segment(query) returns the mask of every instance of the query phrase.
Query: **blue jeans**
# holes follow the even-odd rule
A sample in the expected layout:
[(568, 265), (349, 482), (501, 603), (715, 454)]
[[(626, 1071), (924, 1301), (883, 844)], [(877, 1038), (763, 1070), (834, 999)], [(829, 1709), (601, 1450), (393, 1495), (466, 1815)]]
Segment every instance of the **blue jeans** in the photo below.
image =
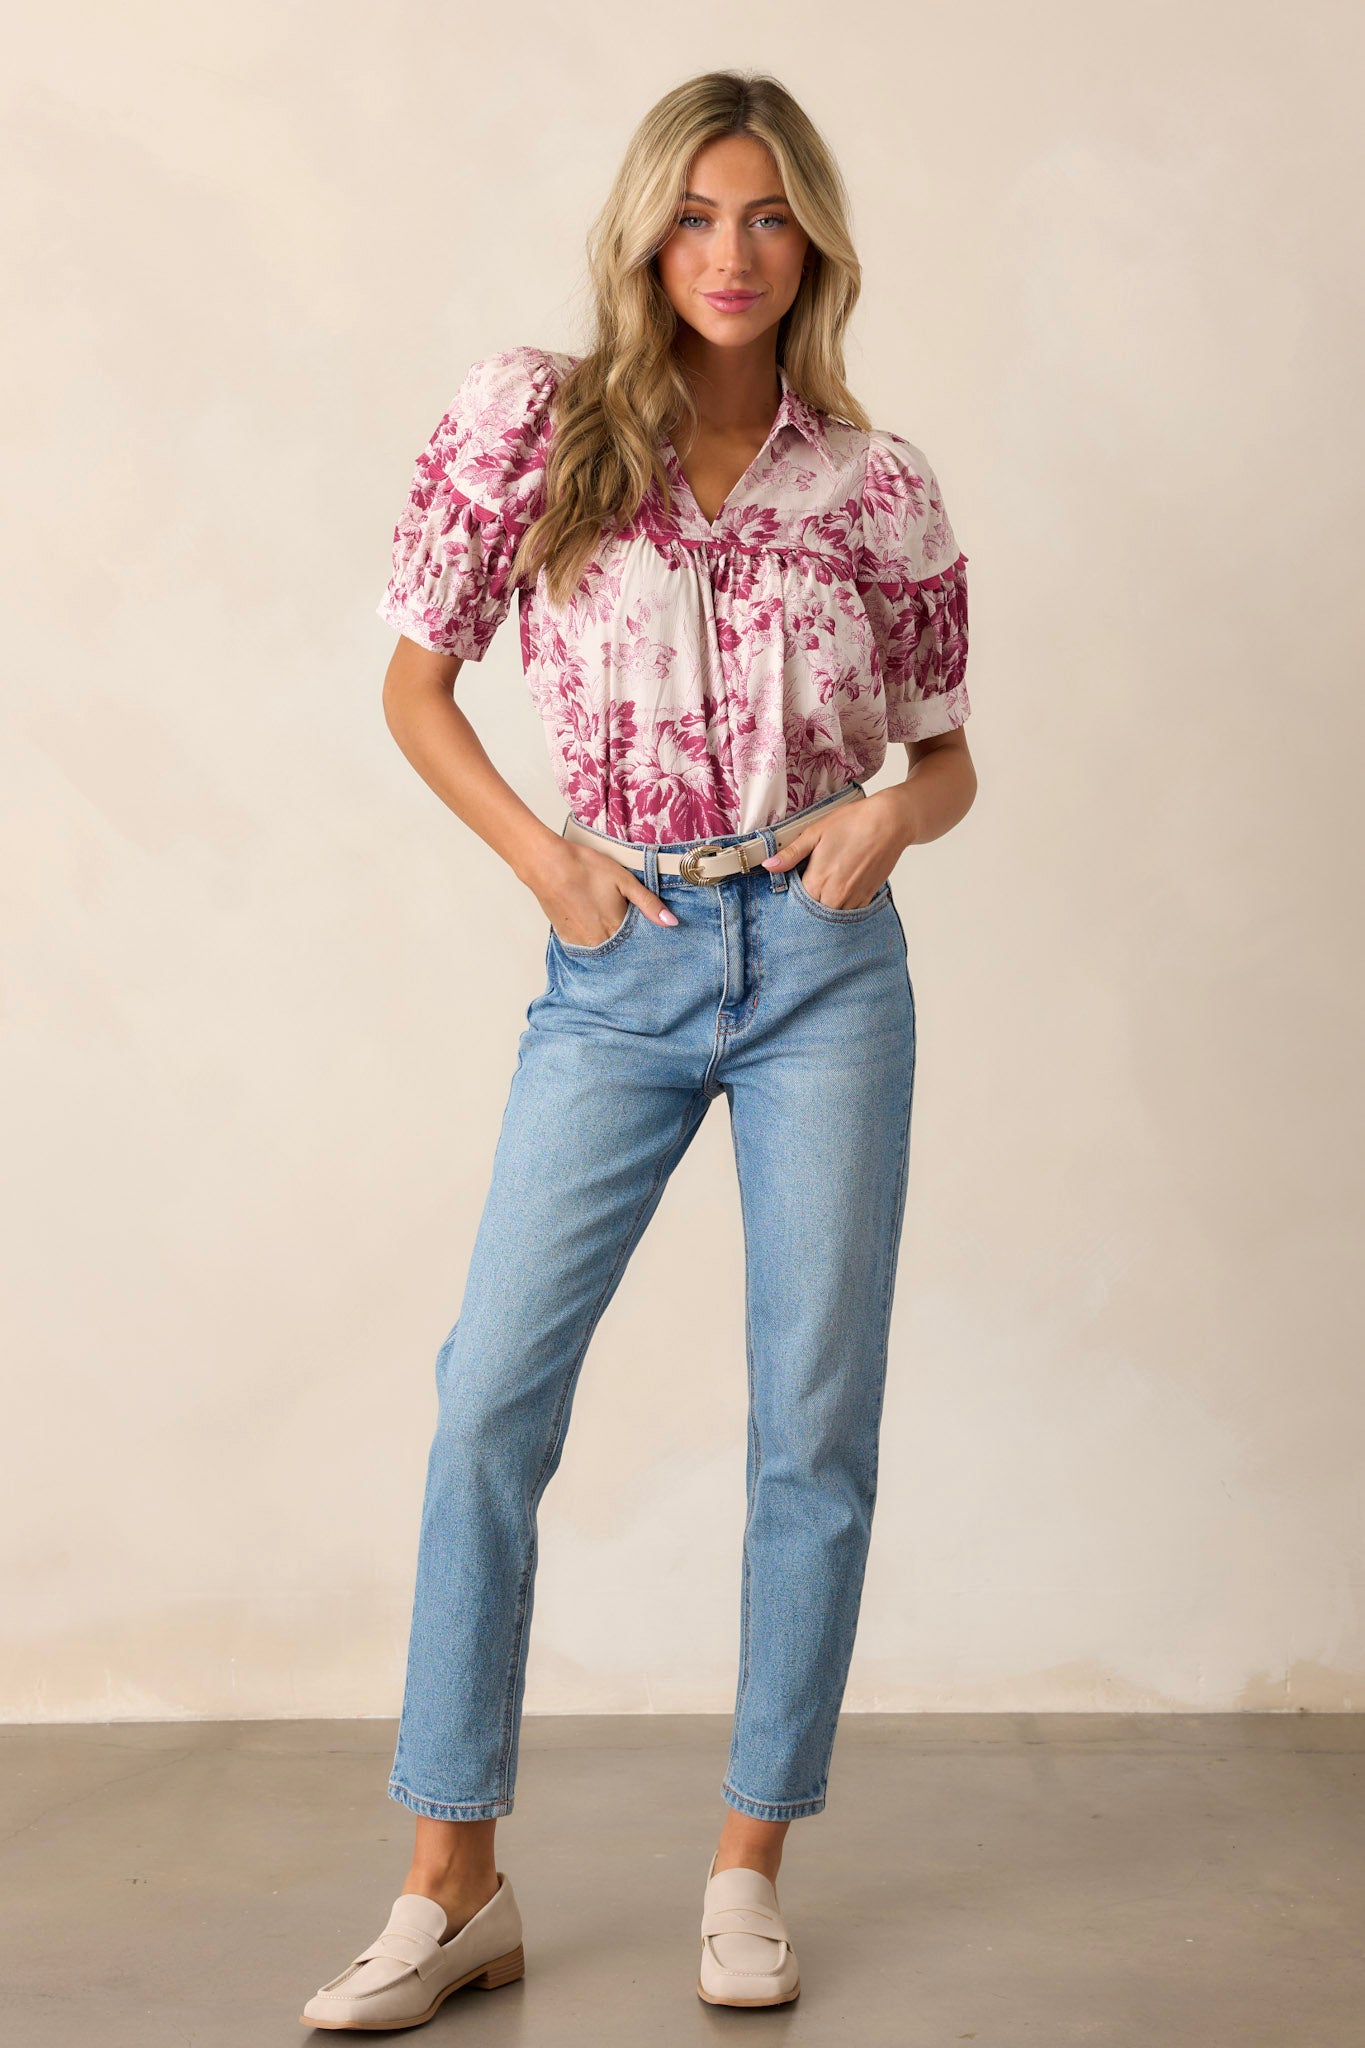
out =
[[(777, 874), (758, 866), (708, 884), (657, 872), (657, 848), (638, 843), (646, 879), (680, 921), (662, 929), (631, 903), (619, 928), (600, 945), (576, 946), (549, 930), (545, 990), (530, 1002), (458, 1318), (437, 1354), (438, 1417), (427, 1469), (405, 1687), (389, 1796), (416, 1813), (454, 1821), (493, 1818), (512, 1811), (537, 1552), (537, 1506), (562, 1454), (577, 1378), (592, 1337), (670, 1177), (716, 1096), (728, 1098), (745, 1244), (748, 1428), (737, 1697), (722, 1799), (740, 1812), (778, 1822), (821, 1812), (860, 1605), (874, 1504), (890, 1318), (907, 1180), (916, 1027), (905, 935), (887, 883), (865, 908), (827, 908), (804, 889), (801, 864)], [(752, 833), (664, 844), (725, 847)], [(816, 816), (823, 800), (788, 816)]]

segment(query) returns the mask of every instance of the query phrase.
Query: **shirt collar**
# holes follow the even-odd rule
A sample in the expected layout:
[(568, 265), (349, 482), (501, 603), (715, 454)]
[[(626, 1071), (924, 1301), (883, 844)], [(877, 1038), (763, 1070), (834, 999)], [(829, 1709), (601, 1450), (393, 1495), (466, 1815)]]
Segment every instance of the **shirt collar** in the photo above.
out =
[(789, 425), (804, 437), (819, 457), (828, 465), (834, 461), (829, 447), (823, 415), (800, 395), (791, 383), (783, 366), (779, 363), (778, 372), (782, 390), (782, 396), (772, 430), (772, 437)]
[[(792, 429), (805, 440), (819, 460), (831, 471), (838, 466), (828, 438), (825, 415), (805, 400), (792, 384), (780, 362), (777, 366), (781, 389), (780, 401), (765, 446), (771, 446), (786, 429)], [(667, 453), (672, 444), (661, 435), (661, 444)]]

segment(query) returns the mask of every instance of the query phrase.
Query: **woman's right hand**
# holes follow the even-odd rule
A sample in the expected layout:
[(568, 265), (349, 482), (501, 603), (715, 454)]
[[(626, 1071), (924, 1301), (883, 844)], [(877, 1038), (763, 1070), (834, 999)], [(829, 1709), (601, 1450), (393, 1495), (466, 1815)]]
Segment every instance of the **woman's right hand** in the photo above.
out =
[(384, 680), (383, 705), (387, 722), (404, 753), (450, 809), (502, 859), (535, 895), (552, 926), (567, 944), (592, 946), (603, 942), (620, 928), (632, 900), (661, 927), (679, 922), (637, 872), (594, 848), (569, 840), (544, 823), (497, 771), (453, 693), (463, 659), (437, 653), (400, 634)]
[(637, 873), (596, 850), (566, 841), (556, 848), (548, 865), (531, 886), (554, 931), (566, 944), (591, 947), (604, 943), (620, 929), (632, 900), (651, 921), (664, 926), (676, 925), (678, 920)]

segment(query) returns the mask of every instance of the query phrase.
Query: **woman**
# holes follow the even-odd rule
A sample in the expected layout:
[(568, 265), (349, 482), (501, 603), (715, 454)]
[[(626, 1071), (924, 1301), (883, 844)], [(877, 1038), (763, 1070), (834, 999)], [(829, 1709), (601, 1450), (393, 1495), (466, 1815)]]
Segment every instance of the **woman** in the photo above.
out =
[[(306, 2006), (304, 2021), (334, 2028), (419, 2024), (460, 1984), (501, 1984), (523, 1973), (520, 1914), (492, 1841), (513, 1800), (541, 1494), (558, 1464), (584, 1351), (673, 1168), (722, 1091), (732, 1119), (746, 1246), (749, 1420), (739, 1679), (721, 1830), (702, 1896), (700, 1996), (721, 2005), (772, 2005), (797, 1996), (797, 1965), (774, 1888), (788, 1825), (821, 1809), (857, 1620), (873, 1509), (888, 1333), (906, 1182), (916, 1028), (904, 936), (887, 877), (903, 850), (948, 831), (972, 804), (976, 778), (964, 740), (967, 609), (963, 564), (933, 471), (916, 446), (870, 423), (843, 381), (841, 338), (861, 287), (838, 170), (806, 115), (774, 80), (719, 72), (671, 91), (640, 123), (592, 240), (598, 335), (581, 357), (521, 346), (476, 361), (417, 464), (380, 613), (401, 635), (384, 687), (386, 718), (413, 766), (535, 895), (548, 921), (545, 990), (530, 1003), (458, 1320), (438, 1354), (439, 1419), (428, 1467), (406, 1681), (390, 1795), (417, 1815), (413, 1864), (384, 1932)], [(484, 654), (517, 595), (523, 660), (569, 816), (555, 833), (502, 780), (452, 697), (460, 667)], [(905, 780), (866, 795), (892, 739), (911, 755)], [(687, 1258), (689, 1284), (705, 1284), (706, 1245)]]

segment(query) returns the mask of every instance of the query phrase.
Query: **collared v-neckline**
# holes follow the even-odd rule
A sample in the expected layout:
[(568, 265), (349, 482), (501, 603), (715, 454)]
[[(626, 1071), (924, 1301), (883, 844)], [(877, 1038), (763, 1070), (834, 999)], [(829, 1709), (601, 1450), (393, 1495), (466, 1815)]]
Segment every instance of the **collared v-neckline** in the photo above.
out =
[(681, 485), (681, 494), (708, 536), (718, 538), (724, 517), (744, 485), (750, 481), (762, 460), (782, 430), (789, 426), (795, 426), (809, 437), (810, 429), (798, 412), (804, 402), (798, 402), (785, 369), (779, 364), (780, 399), (766, 436), (743, 471), (725, 494), (713, 519), (708, 519), (688, 479), (680, 457), (670, 437), (665, 436), (663, 441), (664, 459)]
[(772, 440), (772, 428), (769, 434), (746, 468), (727, 492), (721, 502), (714, 519), (708, 520), (682, 465), (680, 458), (670, 439), (667, 443), (666, 455), (675, 479), (681, 486), (681, 493), (709, 535), (716, 534), (726, 511), (741, 486), (748, 478)]

